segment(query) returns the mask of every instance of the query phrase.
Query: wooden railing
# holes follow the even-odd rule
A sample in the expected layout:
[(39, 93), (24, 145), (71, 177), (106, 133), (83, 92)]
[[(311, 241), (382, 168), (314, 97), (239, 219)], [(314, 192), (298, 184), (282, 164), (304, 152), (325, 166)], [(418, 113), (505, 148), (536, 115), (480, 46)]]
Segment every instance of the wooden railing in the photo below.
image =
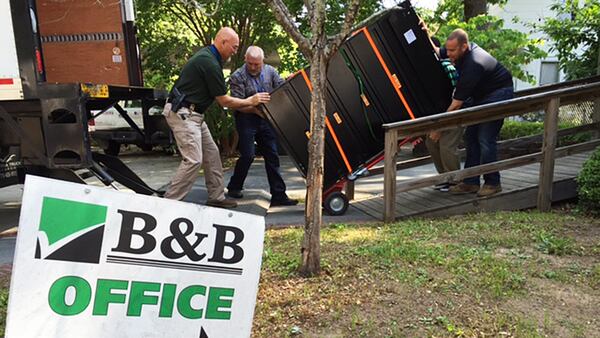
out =
[[(385, 132), (384, 171), (384, 221), (390, 222), (395, 220), (395, 201), (397, 193), (446, 182), (457, 181), (469, 177), (517, 167), (541, 161), (537, 204), (539, 209), (545, 211), (550, 208), (552, 192), (554, 164), (556, 158), (591, 150), (600, 145), (600, 140), (596, 139), (591, 141), (563, 147), (556, 149), (558, 134), (558, 115), (560, 106), (591, 100), (600, 97), (600, 76), (588, 79), (537, 88), (517, 94), (516, 98), (510, 100), (463, 109), (422, 118), (382, 125)], [(423, 135), (435, 130), (446, 130), (461, 126), (467, 126), (541, 110), (545, 110), (542, 148), (540, 152), (433, 176), (425, 178), (407, 180), (398, 185), (396, 180), (398, 140)], [(584, 129), (598, 129), (598, 123)]]

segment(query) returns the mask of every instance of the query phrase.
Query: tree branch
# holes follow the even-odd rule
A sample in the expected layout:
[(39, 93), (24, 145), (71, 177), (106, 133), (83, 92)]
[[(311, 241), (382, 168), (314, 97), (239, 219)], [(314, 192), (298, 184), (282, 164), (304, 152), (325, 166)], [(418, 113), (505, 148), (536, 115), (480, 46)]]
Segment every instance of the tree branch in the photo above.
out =
[(182, 7), (178, 4), (174, 4), (176, 5), (166, 7), (166, 9), (170, 12), (176, 16), (186, 18), (183, 21), (184, 25), (186, 26), (200, 39), (202, 34), (200, 29), (197, 25), (195, 19), (194, 21), (194, 16), (193, 11), (189, 11), (187, 7)]
[(267, 0), (269, 5), (272, 9), (273, 13), (277, 20), (282, 26), (287, 33), (291, 36), (293, 40), (297, 43), (300, 50), (307, 58), (311, 58), (313, 53), (308, 39), (302, 35), (298, 28), (294, 23), (292, 16), (288, 9), (282, 0)]
[(307, 9), (308, 18), (309, 17), (313, 17), (314, 15), (314, 7), (313, 0), (304, 0), (304, 3)]
[(325, 56), (328, 61), (338, 49), (339, 47), (350, 32), (352, 28), (358, 12), (360, 5), (360, 0), (351, 0), (351, 1), (345, 14), (344, 22), (339, 33), (329, 38), (328, 39), (328, 49)]

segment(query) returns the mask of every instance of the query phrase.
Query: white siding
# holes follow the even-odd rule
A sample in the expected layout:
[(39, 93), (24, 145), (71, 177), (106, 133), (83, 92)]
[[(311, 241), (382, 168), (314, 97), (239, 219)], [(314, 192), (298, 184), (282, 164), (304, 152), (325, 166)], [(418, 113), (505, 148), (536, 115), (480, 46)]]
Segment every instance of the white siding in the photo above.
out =
[[(527, 27), (525, 23), (542, 23), (544, 18), (556, 15), (549, 7), (555, 2), (552, 0), (509, 0), (506, 5), (502, 8), (493, 5), (489, 10), (490, 14), (504, 19), (506, 28), (515, 29), (527, 34), (532, 38), (540, 38), (545, 39), (544, 35), (536, 32), (531, 32), (531, 28)], [(549, 53), (547, 57), (543, 60), (535, 60), (524, 68), (527, 72), (536, 77), (536, 85), (539, 85), (541, 76), (541, 65), (542, 61), (557, 61), (556, 56)], [(523, 89), (531, 87), (531, 84), (516, 79), (515, 84), (515, 89)], [(551, 41), (546, 41), (542, 48), (548, 52), (551, 45)], [(517, 23), (512, 22), (515, 16), (521, 21)], [(564, 74), (560, 73), (559, 78), (561, 82), (564, 78)]]

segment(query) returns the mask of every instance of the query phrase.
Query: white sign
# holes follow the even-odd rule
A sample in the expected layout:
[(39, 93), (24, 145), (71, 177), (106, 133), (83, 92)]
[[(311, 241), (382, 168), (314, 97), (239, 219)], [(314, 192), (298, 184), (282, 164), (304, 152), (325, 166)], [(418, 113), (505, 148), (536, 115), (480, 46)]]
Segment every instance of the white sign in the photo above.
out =
[(404, 36), (408, 44), (409, 44), (413, 43), (416, 39), (415, 33), (414, 33), (412, 29), (410, 29), (404, 33)]
[(264, 217), (215, 208), (31, 176), (26, 177), (9, 299), (6, 338), (155, 337), (249, 337), (258, 287), (264, 235)]

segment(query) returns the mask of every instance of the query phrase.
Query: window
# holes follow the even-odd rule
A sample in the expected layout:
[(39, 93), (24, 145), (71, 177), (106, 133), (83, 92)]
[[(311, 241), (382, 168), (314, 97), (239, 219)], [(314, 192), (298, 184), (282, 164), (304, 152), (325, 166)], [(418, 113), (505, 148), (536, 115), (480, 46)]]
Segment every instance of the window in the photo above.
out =
[(557, 61), (542, 61), (541, 66), (539, 84), (543, 85), (555, 83), (559, 81), (559, 65)]

